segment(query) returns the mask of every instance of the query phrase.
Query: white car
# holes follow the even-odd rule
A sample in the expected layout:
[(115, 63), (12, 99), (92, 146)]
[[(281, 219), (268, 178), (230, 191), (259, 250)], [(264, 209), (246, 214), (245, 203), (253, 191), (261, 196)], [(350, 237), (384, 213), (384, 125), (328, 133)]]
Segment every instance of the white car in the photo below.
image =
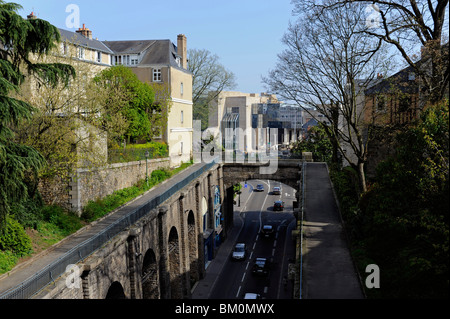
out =
[(244, 297), (244, 299), (261, 299), (261, 298), (260, 294), (252, 293), (246, 293)]
[(234, 248), (232, 254), (232, 259), (237, 260), (244, 260), (246, 257), (246, 245), (243, 243), (237, 243)]
[(275, 195), (281, 195), (281, 188), (279, 187), (273, 187), (273, 189), (272, 194)]

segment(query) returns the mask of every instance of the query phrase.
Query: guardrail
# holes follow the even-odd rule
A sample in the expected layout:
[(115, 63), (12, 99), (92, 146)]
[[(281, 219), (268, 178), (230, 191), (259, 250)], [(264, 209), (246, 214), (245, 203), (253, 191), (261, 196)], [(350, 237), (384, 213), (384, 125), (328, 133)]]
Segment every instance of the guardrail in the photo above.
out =
[(185, 187), (191, 182), (210, 169), (216, 164), (217, 160), (204, 164), (199, 169), (193, 172), (183, 180), (171, 187), (162, 194), (151, 198), (147, 203), (121, 218), (94, 236), (76, 246), (62, 256), (28, 279), (18, 286), (10, 289), (0, 295), (0, 299), (28, 299), (64, 273), (67, 266), (78, 263), (89, 256), (122, 231), (135, 223), (141, 218), (148, 214), (151, 210), (157, 207), (178, 191)]

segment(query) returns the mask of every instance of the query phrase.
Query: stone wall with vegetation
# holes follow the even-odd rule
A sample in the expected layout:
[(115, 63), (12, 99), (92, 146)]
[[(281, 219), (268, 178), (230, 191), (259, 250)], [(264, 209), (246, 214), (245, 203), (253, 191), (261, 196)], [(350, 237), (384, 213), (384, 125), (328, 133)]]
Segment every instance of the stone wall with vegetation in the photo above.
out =
[(111, 164), (104, 168), (96, 169), (79, 169), (76, 176), (70, 184), (70, 191), (69, 189), (71, 207), (73, 211), (81, 212), (81, 209), (90, 201), (94, 201), (98, 199), (103, 198), (111, 194), (115, 191), (135, 185), (138, 181), (146, 179), (147, 168), (149, 177), (151, 172), (158, 169), (168, 169), (170, 164), (170, 158), (150, 159), (147, 164), (145, 160), (133, 162)]

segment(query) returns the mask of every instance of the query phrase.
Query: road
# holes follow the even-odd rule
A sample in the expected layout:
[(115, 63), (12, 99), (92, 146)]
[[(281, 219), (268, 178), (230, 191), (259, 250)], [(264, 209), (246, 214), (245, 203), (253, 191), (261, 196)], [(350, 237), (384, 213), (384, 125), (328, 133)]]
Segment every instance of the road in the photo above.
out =
[[(290, 293), (283, 283), (283, 278), (287, 273), (289, 258), (293, 258), (295, 254), (293, 250), (290, 230), (295, 224), (295, 219), (293, 215), (293, 202), (295, 198), (295, 190), (284, 184), (268, 180), (252, 180), (247, 182), (247, 187), (243, 185), (240, 202), (237, 198), (237, 209), (241, 211), (240, 216), (245, 222), (236, 242), (245, 243), (247, 247), (247, 258), (242, 261), (234, 261), (228, 258), (210, 296), (214, 299), (242, 299), (247, 292), (260, 294), (262, 298), (273, 299), (284, 299), (290, 297)], [(266, 257), (270, 262), (270, 271), (267, 277), (253, 275), (251, 271), (256, 257)], [(269, 238), (259, 235), (261, 227), (266, 224), (272, 225), (274, 230), (273, 236)], [(275, 200), (283, 200), (285, 206), (283, 211), (273, 211), (273, 204)], [(272, 190), (275, 185), (281, 187), (281, 195), (272, 195)], [(261, 192), (255, 191), (257, 184), (263, 184), (265, 189)]]

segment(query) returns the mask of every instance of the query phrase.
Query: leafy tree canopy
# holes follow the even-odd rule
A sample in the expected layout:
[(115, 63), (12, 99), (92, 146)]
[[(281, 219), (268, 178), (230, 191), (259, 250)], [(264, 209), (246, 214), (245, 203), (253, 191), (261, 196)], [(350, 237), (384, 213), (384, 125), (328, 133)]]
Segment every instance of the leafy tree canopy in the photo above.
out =
[(156, 108), (154, 104), (155, 100), (155, 92), (150, 84), (141, 82), (132, 71), (132, 70), (124, 66), (116, 66), (104, 70), (95, 78), (95, 82), (111, 91), (110, 98), (106, 101), (105, 110), (110, 113), (121, 112), (126, 119), (128, 126), (124, 135), (130, 139), (134, 140), (136, 139), (147, 138), (152, 130), (153, 123), (151, 121), (151, 115)]
[(75, 77), (75, 71), (72, 67), (58, 63), (53, 64), (33, 63), (33, 57), (44, 55), (56, 46), (56, 42), (60, 42), (60, 35), (58, 29), (46, 21), (39, 19), (24, 19), (16, 12), (22, 8), (19, 4), (5, 2), (0, 0), (0, 225), (4, 226), (4, 222), (11, 211), (12, 205), (26, 200), (29, 195), (29, 184), (26, 180), (35, 178), (39, 169), (46, 163), (43, 157), (33, 148), (18, 144), (13, 141), (12, 125), (17, 125), (21, 120), (31, 118), (34, 108), (28, 103), (10, 97), (11, 93), (17, 92), (27, 75), (34, 74), (48, 83), (55, 86), (61, 83), (67, 83), (71, 77)]

